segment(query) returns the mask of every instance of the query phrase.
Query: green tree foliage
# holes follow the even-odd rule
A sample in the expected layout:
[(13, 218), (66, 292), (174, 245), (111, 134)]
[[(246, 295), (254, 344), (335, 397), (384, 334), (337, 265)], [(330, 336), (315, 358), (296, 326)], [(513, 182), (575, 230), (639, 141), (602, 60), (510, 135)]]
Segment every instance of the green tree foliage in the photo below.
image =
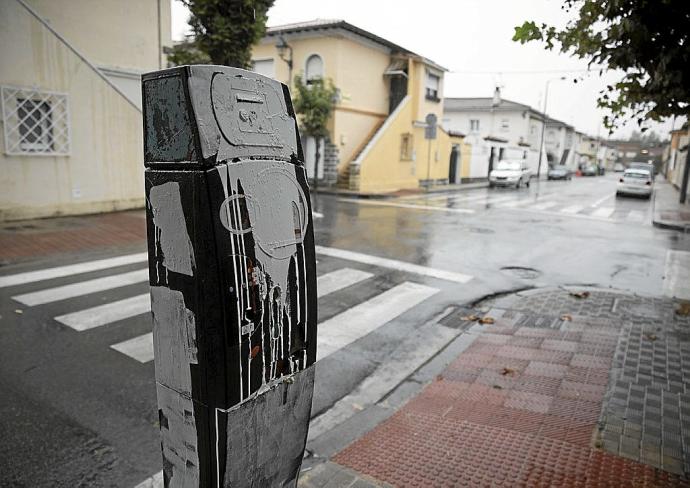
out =
[(602, 66), (606, 69), (622, 71), (621, 80), (601, 91), (598, 106), (609, 110), (611, 115), (605, 117), (604, 124), (611, 129), (632, 118), (641, 125), (646, 120), (658, 120), (675, 115), (687, 115), (690, 109), (690, 0), (563, 0), (565, 10), (576, 15), (562, 29), (528, 20), (516, 28), (513, 40), (519, 42), (542, 41), (548, 50), (558, 50), (589, 61), (589, 67)]
[(274, 0), (181, 0), (188, 8), (190, 12), (189, 24), (194, 34), (186, 41), (170, 49), (169, 60), (175, 65), (188, 64), (211, 63), (248, 69), (251, 68), (251, 48), (264, 35), (268, 9), (273, 5)]
[(304, 82), (301, 76), (297, 75), (294, 80), (294, 87), (296, 91), (294, 98), (295, 111), (299, 116), (301, 132), (305, 135), (314, 137), (316, 142), (315, 175), (318, 175), (319, 149), (321, 141), (329, 135), (327, 124), (336, 102), (338, 91), (330, 79), (317, 78), (309, 80), (308, 84)]

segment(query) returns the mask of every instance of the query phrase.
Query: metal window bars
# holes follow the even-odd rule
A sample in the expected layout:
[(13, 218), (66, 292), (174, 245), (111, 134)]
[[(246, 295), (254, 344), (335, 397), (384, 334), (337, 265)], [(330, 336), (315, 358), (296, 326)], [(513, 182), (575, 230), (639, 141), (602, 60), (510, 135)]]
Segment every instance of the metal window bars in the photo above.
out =
[(33, 88), (10, 86), (0, 86), (4, 131), (5, 153), (9, 155), (31, 155), (64, 156), (69, 155), (70, 147), (70, 132), (68, 98), (67, 94), (41, 90)]

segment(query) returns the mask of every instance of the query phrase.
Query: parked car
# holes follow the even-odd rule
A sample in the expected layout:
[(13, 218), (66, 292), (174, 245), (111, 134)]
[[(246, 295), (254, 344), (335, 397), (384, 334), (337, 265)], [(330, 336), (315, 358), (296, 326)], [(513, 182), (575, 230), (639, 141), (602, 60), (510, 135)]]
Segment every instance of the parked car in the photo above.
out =
[(549, 169), (547, 173), (547, 180), (570, 180), (572, 177), (572, 171), (564, 165), (558, 165), (560, 166), (555, 166)]
[(489, 187), (500, 186), (514, 186), (519, 189), (523, 184), (528, 187), (530, 186), (531, 172), (526, 161), (522, 160), (503, 160), (498, 162), (496, 169), (492, 170), (489, 175)]
[(635, 169), (627, 168), (618, 181), (616, 196), (625, 195), (643, 196), (649, 199), (653, 191), (653, 178), (652, 173), (648, 168), (640, 169)]
[(613, 168), (614, 172), (624, 172), (625, 170), (625, 166), (621, 163), (616, 163)]
[(598, 167), (595, 165), (587, 165), (589, 166), (585, 166), (582, 170), (582, 175), (585, 176), (596, 176), (599, 174)]

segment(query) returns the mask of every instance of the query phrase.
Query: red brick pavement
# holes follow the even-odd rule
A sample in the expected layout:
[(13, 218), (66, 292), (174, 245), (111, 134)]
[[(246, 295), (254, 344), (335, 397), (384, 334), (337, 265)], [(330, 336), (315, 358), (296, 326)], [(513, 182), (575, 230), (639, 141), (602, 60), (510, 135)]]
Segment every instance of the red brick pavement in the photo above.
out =
[(5, 223), (0, 226), (0, 263), (9, 263), (36, 257), (43, 257), (57, 254), (92, 250), (127, 245), (145, 245), (146, 234), (144, 213), (140, 211), (128, 211), (88, 216), (65, 217)]
[(642, 487), (689, 486), (686, 481), (666, 472), (604, 452), (595, 447), (596, 425), (601, 409), (617, 338), (613, 330), (599, 326), (585, 327), (574, 323), (568, 332), (546, 329), (491, 326), (432, 383), (391, 418), (335, 456), (334, 461), (385, 482), (401, 487), (488, 486), (571, 486)]

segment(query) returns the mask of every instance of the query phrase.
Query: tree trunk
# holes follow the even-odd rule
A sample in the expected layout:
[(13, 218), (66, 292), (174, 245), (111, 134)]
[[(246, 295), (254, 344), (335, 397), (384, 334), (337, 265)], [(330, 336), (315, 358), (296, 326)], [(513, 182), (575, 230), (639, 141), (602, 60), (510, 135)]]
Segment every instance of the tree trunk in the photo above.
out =
[[(685, 203), (687, 194), (688, 186), (688, 182), (690, 170), (690, 136), (686, 148), (686, 158), (681, 187), (680, 188), (680, 203), (683, 204)], [(690, 128), (688, 131), (689, 135), (690, 135)]]
[(316, 144), (315, 153), (314, 176), (314, 184), (313, 186), (315, 192), (318, 187), (318, 180), (320, 156), (320, 145), (322, 138), (315, 138), (315, 146)]

